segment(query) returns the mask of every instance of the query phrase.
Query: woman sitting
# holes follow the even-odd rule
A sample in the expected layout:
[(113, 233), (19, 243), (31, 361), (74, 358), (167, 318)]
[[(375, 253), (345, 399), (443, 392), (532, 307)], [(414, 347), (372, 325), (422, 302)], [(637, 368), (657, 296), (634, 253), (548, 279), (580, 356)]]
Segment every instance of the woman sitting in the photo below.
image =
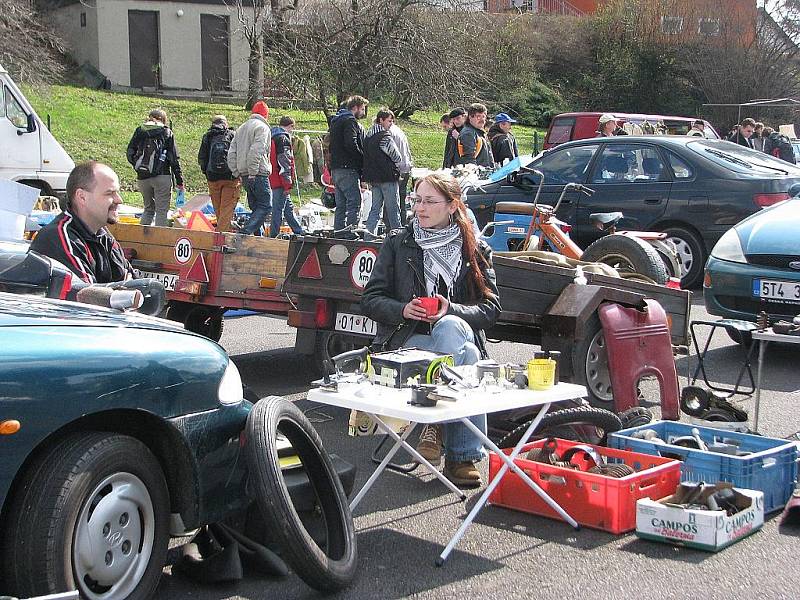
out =
[[(478, 239), (468, 218), (458, 182), (450, 175), (433, 173), (417, 181), (413, 198), (414, 217), (406, 227), (391, 232), (385, 239), (361, 301), (363, 313), (377, 322), (377, 333), (374, 343), (380, 350), (414, 347), (453, 355), (455, 365), (473, 364), (486, 355), (484, 329), (493, 325), (501, 311), (489, 246)], [(445, 451), (445, 475), (455, 484), (466, 488), (481, 485), (480, 475), (475, 465), (483, 456), (480, 440), (461, 422), (450, 422), (443, 425), (429, 425), (424, 428), (417, 449), (433, 465), (440, 464), (443, 444)], [(428, 317), (419, 297), (436, 297), (440, 303), (438, 313)], [(469, 418), (478, 427), (486, 432), (486, 416), (482, 415)]]

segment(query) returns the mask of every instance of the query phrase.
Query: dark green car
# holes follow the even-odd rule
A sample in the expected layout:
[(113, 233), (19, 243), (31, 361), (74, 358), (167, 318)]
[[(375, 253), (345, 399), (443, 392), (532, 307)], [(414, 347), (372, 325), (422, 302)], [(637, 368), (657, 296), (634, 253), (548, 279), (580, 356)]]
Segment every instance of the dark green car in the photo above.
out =
[[(257, 411), (244, 397), (239, 371), (220, 346), (165, 320), (29, 295), (0, 293), (0, 506), (0, 594), (12, 593), (22, 597), (78, 589), (82, 598), (112, 600), (151, 598), (163, 568), (170, 537), (245, 511), (254, 499), (262, 512), (283, 506), (284, 514), (273, 515), (278, 522), (291, 521), (292, 510), (270, 497), (268, 504), (251, 492), (247, 466), (254, 451), (261, 452), (276, 465), (280, 464), (275, 447), (276, 428), (287, 422), (292, 445), (307, 448), (306, 437), (297, 434), (292, 406), (279, 399)], [(352, 523), (342, 486), (334, 470), (335, 487), (325, 488), (314, 473), (332, 464), (323, 450), (324, 459), (296, 450), (313, 483), (303, 472), (282, 478), (280, 465), (273, 474), (275, 496), (304, 496), (312, 508), (319, 496), (340, 496), (340, 513)], [(263, 431), (253, 417), (258, 413), (273, 415), (259, 448), (245, 434)], [(317, 587), (347, 585), (342, 576), (332, 583), (324, 580)], [(346, 557), (354, 565), (354, 547)]]

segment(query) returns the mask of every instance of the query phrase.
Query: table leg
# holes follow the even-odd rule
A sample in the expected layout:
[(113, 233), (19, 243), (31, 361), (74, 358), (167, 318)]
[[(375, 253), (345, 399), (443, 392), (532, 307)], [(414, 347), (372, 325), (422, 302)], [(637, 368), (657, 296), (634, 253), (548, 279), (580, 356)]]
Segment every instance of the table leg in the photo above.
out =
[(414, 459), (425, 466), (447, 487), (463, 501), (466, 499), (466, 495), (424, 458), (420, 455), (416, 449), (405, 441), (417, 425), (416, 423), (410, 423), (401, 437), (390, 427), (384, 423), (378, 415), (370, 414), (370, 416), (381, 430), (392, 438), (395, 443), (356, 496), (351, 502), (350, 506), (351, 512), (357, 506), (400, 448), (404, 448)]
[(764, 340), (759, 340), (759, 349), (758, 368), (756, 385), (755, 400), (753, 427), (754, 432), (758, 431), (759, 414), (760, 406), (760, 399), (762, 383), (762, 373), (765, 351), (768, 341)]
[(525, 483), (575, 529), (579, 528), (578, 523), (570, 516), (539, 486), (515, 464), (514, 460), (528, 441), (543, 417), (549, 408), (550, 404), (545, 404), (541, 409), (510, 454), (506, 456), (490, 439), (467, 418), (461, 419), (464, 424), (503, 460), (504, 464), (493, 480), (489, 484), (459, 528), (456, 534), (452, 537), (436, 562), (436, 566), (442, 566), (455, 546), (460, 540), (479, 512), (487, 502), (489, 497), (505, 475), (510, 470), (522, 478)]

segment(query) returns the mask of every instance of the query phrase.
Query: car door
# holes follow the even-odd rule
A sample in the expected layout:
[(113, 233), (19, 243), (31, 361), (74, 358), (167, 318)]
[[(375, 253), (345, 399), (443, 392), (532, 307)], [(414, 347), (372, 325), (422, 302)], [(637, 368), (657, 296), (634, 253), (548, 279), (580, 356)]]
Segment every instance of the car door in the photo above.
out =
[(590, 222), (589, 215), (593, 213), (619, 211), (623, 212), (625, 218), (618, 224), (618, 229), (645, 230), (662, 216), (668, 203), (672, 181), (672, 174), (659, 148), (654, 144), (620, 141), (604, 142), (592, 165), (591, 174), (587, 184), (594, 192), (593, 196), (580, 195), (576, 211), (575, 237), (584, 247), (604, 234)]

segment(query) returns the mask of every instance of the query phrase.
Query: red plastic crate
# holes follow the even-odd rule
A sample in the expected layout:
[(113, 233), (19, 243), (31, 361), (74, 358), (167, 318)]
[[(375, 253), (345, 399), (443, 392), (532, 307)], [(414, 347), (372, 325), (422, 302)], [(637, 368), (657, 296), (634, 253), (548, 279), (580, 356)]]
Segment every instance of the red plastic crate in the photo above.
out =
[[(544, 439), (526, 445), (514, 462), (581, 525), (618, 534), (634, 530), (636, 526), (636, 500), (646, 497), (658, 499), (674, 494), (680, 482), (680, 462), (672, 459), (604, 447), (592, 446), (610, 463), (626, 463), (638, 472), (623, 478), (614, 478), (527, 460), (523, 457), (530, 449), (543, 446)], [(560, 516), (552, 509), (515, 473), (508, 472), (488, 499), (490, 504), (561, 520)], [(504, 463), (493, 451), (489, 463), (489, 477), (492, 481)], [(564, 450), (580, 443), (557, 439), (557, 454), (562, 454)]]

